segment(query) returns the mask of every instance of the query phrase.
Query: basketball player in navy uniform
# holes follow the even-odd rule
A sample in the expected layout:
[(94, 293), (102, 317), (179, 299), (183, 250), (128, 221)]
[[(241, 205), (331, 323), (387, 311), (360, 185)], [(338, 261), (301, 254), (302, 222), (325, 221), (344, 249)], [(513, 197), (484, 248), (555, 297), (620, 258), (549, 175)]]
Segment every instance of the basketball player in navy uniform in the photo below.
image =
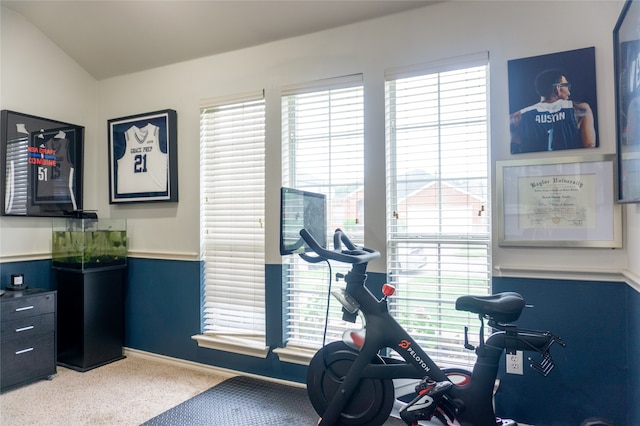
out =
[(596, 146), (596, 137), (593, 113), (588, 103), (569, 100), (571, 86), (562, 71), (555, 69), (551, 69), (542, 72), (536, 78), (535, 84), (536, 90), (540, 97), (540, 102), (520, 110), (511, 115), (510, 121), (512, 153), (546, 151), (580, 148), (591, 148)]

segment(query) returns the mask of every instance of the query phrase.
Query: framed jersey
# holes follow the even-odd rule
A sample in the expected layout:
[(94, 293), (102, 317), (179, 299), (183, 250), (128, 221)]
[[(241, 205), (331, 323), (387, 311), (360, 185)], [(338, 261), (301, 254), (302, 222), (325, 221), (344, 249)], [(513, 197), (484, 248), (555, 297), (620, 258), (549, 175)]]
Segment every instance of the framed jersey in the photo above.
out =
[(108, 120), (109, 146), (109, 169), (110, 203), (149, 202), (178, 202), (177, 163), (177, 115), (175, 110), (163, 110), (154, 112)]
[(3, 109), (1, 113), (1, 140), (2, 158), (0, 162), (2, 182), (1, 187), (2, 215), (27, 216), (70, 216), (82, 210), (83, 146), (84, 127)]

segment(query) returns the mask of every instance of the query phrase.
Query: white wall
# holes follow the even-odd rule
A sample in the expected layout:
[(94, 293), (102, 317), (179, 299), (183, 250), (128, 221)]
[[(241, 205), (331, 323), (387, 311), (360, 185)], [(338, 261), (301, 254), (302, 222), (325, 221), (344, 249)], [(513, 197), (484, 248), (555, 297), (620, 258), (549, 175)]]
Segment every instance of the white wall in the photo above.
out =
[(640, 204), (635, 204), (626, 206), (626, 237), (628, 260), (627, 269), (636, 283), (640, 283)]
[[(85, 181), (90, 184), (84, 193), (86, 209), (94, 206), (99, 195), (91, 190), (96, 179), (95, 168), (98, 154), (96, 147), (97, 130), (95, 125), (96, 119), (96, 81), (83, 69), (38, 30), (20, 15), (2, 6), (0, 10), (0, 108), (34, 115), (85, 126)], [(0, 257), (3, 261), (37, 257), (51, 257), (51, 219), (7, 217), (0, 217)]]
[[(615, 132), (612, 31), (624, 3), (620, 1), (497, 2), (493, 1), (448, 2), (377, 20), (225, 54), (200, 59), (130, 75), (97, 82), (97, 125), (89, 128), (87, 157), (95, 167), (94, 173), (87, 168), (85, 194), (96, 193), (98, 198), (87, 197), (86, 209), (97, 208), (102, 217), (126, 217), (129, 222), (130, 247), (133, 255), (196, 259), (199, 248), (199, 174), (199, 103), (201, 99), (265, 89), (267, 97), (267, 247), (274, 248), (267, 253), (267, 263), (280, 263), (277, 251), (280, 174), (280, 125), (279, 90), (281, 86), (354, 73), (364, 73), (366, 100), (365, 121), (366, 143), (366, 241), (369, 246), (384, 249), (385, 209), (382, 193), (384, 189), (384, 116), (383, 77), (385, 69), (422, 63), (483, 51), (490, 51), (491, 117), (492, 156), (494, 161), (514, 158), (509, 152), (507, 60), (595, 46), (600, 145), (594, 153), (615, 153)], [(106, 123), (108, 119), (168, 108), (177, 109), (178, 115), (179, 188), (180, 202), (176, 204), (124, 205), (109, 206), (108, 199)], [(495, 266), (579, 270), (590, 268), (607, 271), (627, 269), (640, 276), (640, 206), (624, 206), (626, 219), (625, 248), (620, 250), (600, 249), (557, 249), (501, 248), (494, 244), (493, 259)], [(50, 116), (51, 112), (33, 100), (21, 109)], [(12, 80), (2, 76), (2, 81), (32, 81), (22, 77), (14, 63)], [(551, 6), (554, 16), (565, 17), (555, 28), (548, 23)], [(56, 115), (51, 117), (87, 125), (70, 113), (63, 117)], [(376, 273), (384, 271), (384, 263), (379, 262), (371, 266)], [(35, 75), (47, 85), (53, 79), (43, 75)], [(2, 98), (13, 102), (17, 94), (5, 96), (3, 89)], [(518, 159), (542, 155), (522, 154)], [(92, 98), (84, 101), (91, 110)], [(498, 214), (494, 211), (494, 229)], [(5, 34), (5, 18), (1, 32)]]

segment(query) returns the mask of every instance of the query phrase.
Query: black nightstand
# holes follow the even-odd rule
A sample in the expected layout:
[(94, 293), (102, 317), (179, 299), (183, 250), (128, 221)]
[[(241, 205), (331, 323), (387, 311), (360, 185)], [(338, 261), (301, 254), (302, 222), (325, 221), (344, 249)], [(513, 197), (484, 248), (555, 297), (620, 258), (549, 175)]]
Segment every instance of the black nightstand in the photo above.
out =
[(26, 288), (19, 291), (6, 290), (0, 298), (1, 355), (0, 362), (0, 391), (4, 391), (30, 382), (51, 377), (56, 374), (57, 355), (56, 344), (56, 291), (49, 291), (42, 289)]

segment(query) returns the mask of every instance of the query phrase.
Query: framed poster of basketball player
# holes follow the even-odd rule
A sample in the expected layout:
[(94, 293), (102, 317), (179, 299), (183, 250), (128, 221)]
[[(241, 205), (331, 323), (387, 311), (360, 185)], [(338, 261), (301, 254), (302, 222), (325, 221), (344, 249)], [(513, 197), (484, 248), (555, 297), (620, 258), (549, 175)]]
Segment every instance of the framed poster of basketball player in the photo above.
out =
[(2, 110), (1, 115), (1, 149), (0, 174), (2, 181), (0, 188), (3, 215), (20, 216), (44, 216), (55, 217), (72, 216), (83, 208), (82, 186), (83, 168), (83, 145), (84, 127), (49, 119), (7, 110)]
[(617, 157), (618, 163), (618, 201), (622, 203), (640, 203), (640, 3), (630, 0), (626, 1), (614, 30), (614, 55), (616, 82)]
[(512, 154), (585, 148), (594, 148), (599, 145), (598, 134), (595, 65), (595, 48), (586, 48), (508, 61), (510, 144)]
[(175, 110), (162, 110), (154, 112), (108, 120), (109, 146), (109, 167), (110, 203), (151, 202), (178, 202), (177, 153), (177, 115)]

